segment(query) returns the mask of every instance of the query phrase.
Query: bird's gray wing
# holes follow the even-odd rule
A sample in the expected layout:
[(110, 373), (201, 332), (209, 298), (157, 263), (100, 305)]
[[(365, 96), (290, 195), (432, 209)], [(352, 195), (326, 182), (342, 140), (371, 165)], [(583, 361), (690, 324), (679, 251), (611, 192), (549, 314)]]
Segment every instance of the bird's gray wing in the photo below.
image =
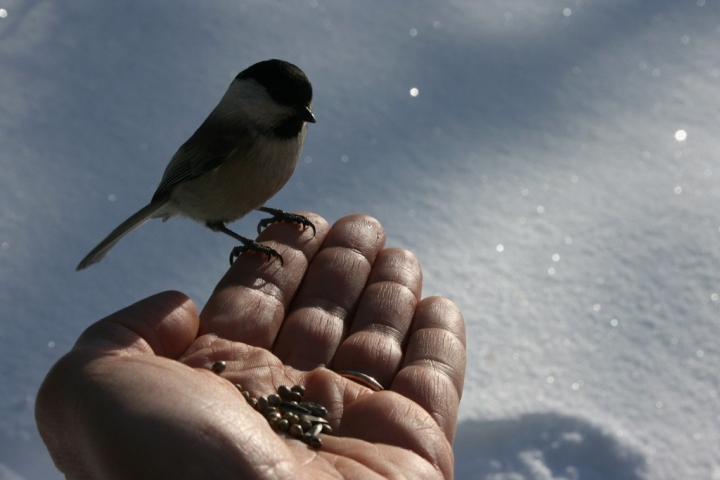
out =
[(197, 177), (219, 167), (227, 158), (236, 149), (235, 155), (244, 155), (251, 149), (254, 142), (255, 134), (247, 129), (223, 119), (217, 115), (211, 114), (188, 140), (180, 147), (171, 160), (153, 197), (153, 201), (163, 198), (178, 184)]

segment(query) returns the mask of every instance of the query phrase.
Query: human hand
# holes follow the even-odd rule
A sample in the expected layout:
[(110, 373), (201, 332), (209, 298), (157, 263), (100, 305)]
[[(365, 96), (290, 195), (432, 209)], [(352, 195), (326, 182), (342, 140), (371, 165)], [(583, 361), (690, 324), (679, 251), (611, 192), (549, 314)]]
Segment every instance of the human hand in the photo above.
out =
[[(39, 392), (36, 409), (38, 427), (58, 468), (69, 478), (189, 478), (361, 478), (384, 477), (451, 478), (453, 470), (452, 444), (465, 371), (464, 323), (460, 312), (450, 301), (436, 296), (420, 300), (422, 280), (419, 264), (411, 252), (384, 248), (385, 233), (375, 219), (359, 215), (342, 218), (330, 229), (322, 218), (310, 216), (318, 231), (298, 233), (296, 225), (274, 224), (258, 238), (276, 248), (285, 259), (284, 267), (255, 253), (243, 254), (220, 281), (200, 316), (189, 299), (179, 292), (166, 292), (147, 298), (94, 324), (81, 336), (74, 348), (53, 367)], [(274, 393), (279, 385), (305, 385), (305, 398), (326, 406), (334, 435), (322, 435), (323, 447), (316, 449), (277, 431), (245, 401), (233, 384), (239, 384), (254, 396)], [(334, 372), (356, 370), (376, 378), (386, 389), (377, 393)], [(228, 365), (219, 376), (210, 371), (210, 366), (221, 359)]]

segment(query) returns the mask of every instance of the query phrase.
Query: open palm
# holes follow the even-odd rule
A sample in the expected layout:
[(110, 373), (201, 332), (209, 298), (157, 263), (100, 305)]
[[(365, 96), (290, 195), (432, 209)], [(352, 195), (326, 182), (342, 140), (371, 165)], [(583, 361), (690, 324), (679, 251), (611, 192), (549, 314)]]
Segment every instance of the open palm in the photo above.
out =
[[(89, 327), (75, 346), (50, 372), (38, 396), (37, 415), (39, 429), (58, 467), (70, 478), (366, 478), (381, 477), (451, 478), (453, 466), (452, 445), (465, 369), (464, 323), (453, 303), (440, 297), (421, 298), (422, 276), (417, 259), (408, 251), (384, 248), (385, 232), (375, 219), (359, 215), (342, 218), (331, 229), (321, 217), (310, 216), (318, 231), (301, 231), (293, 224), (275, 224), (259, 237), (282, 253), (284, 265), (253, 253), (243, 254), (221, 280), (200, 316), (188, 298), (177, 292), (163, 292), (124, 309)], [(274, 429), (247, 403), (233, 383), (256, 396), (271, 394), (281, 385), (305, 385), (306, 399), (325, 405), (334, 435), (322, 435), (323, 447), (316, 449)], [(360, 371), (375, 378), (386, 390), (375, 392), (336, 373), (345, 370)], [(218, 359), (226, 362), (226, 369), (218, 376), (209, 370)]]

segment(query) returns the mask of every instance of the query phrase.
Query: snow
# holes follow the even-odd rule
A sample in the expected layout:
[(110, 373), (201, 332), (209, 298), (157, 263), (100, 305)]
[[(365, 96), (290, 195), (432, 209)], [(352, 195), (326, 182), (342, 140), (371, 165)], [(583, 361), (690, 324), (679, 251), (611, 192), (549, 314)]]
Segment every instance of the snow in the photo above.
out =
[[(388, 245), (414, 250), (423, 265), (426, 295), (447, 295), (462, 308), (468, 325), (468, 371), (455, 447), (457, 479), (720, 479), (720, 369), (717, 320), (720, 309), (720, 185), (720, 144), (716, 141), (720, 111), (720, 9), (716, 1), (567, 1), (333, 2), (72, 2), (6, 0), (0, 7), (0, 301), (4, 307), (0, 333), (0, 479), (61, 479), (37, 434), (33, 416), (34, 394), (47, 371), (88, 324), (145, 296), (167, 289), (183, 290), (202, 306), (226, 267), (227, 240), (188, 221), (150, 222), (123, 240), (102, 263), (78, 274), (73, 267), (99, 239), (150, 199), (169, 157), (207, 115), (236, 73), (256, 61), (279, 57), (300, 65), (314, 84), (317, 124), (311, 125), (301, 163), (292, 180), (269, 204), (285, 209), (314, 211), (333, 221), (351, 212), (374, 214), (388, 230)], [(236, 223), (237, 231), (252, 234), (257, 216)]]

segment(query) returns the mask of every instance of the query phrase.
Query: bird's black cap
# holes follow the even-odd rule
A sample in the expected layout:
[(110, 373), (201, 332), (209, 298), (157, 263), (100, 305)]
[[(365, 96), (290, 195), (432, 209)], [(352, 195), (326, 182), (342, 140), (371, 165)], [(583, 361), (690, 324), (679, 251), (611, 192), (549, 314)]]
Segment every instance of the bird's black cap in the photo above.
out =
[(299, 107), (308, 107), (312, 101), (312, 87), (308, 79), (302, 70), (296, 66), (283, 60), (271, 59), (254, 64), (238, 74), (236, 79), (253, 79), (265, 87), (271, 97), (277, 102), (284, 105)]

